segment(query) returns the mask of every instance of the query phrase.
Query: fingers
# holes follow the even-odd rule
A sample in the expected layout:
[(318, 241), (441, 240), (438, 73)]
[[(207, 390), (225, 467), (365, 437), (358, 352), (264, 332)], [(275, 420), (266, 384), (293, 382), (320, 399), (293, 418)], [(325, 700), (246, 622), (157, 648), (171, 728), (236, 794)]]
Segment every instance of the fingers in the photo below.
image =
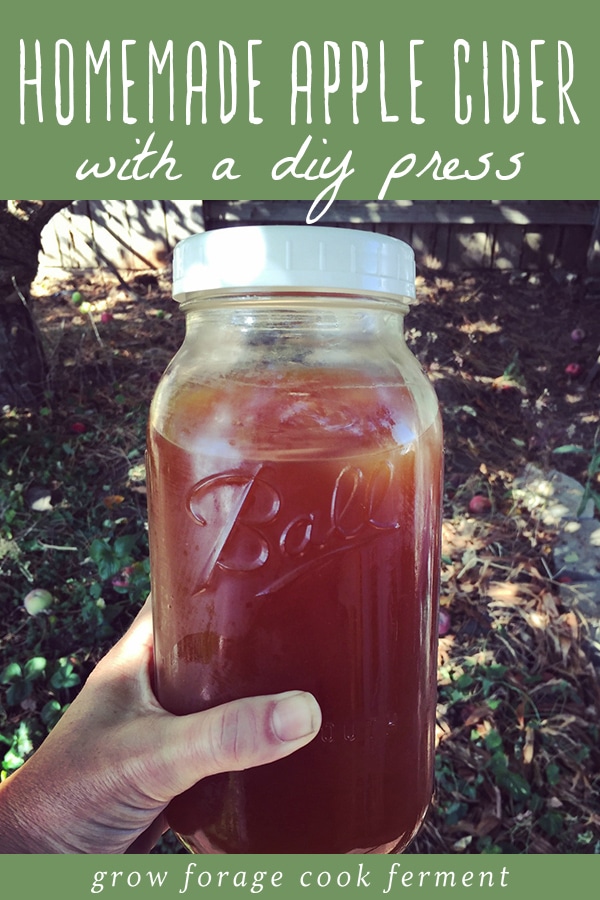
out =
[(149, 596), (127, 631), (98, 663), (88, 679), (90, 686), (99, 686), (104, 692), (116, 684), (117, 686), (125, 679), (134, 683), (143, 694), (150, 694), (150, 670), (152, 661), (153, 645), (151, 600)]
[(271, 726), (278, 739), (283, 743), (290, 743), (300, 740), (304, 743), (306, 738), (313, 736), (319, 728), (321, 723), (321, 712), (315, 699), (310, 693), (293, 691), (279, 696), (271, 709)]
[(145, 854), (150, 852), (157, 843), (160, 838), (168, 829), (168, 825), (165, 814), (161, 813), (152, 824), (129, 845), (125, 852), (129, 854)]
[(234, 771), (272, 762), (290, 754), (307, 744), (316, 736), (321, 724), (321, 711), (313, 695), (303, 691), (291, 691), (283, 694), (238, 700), (195, 714), (179, 717), (169, 717), (168, 726), (162, 733), (162, 746), (154, 756), (161, 769), (157, 784), (165, 794), (156, 800), (168, 800), (174, 794), (186, 790), (202, 778), (221, 772)]
[(145, 650), (152, 647), (152, 614), (151, 597), (149, 596), (141, 608), (127, 631), (110, 651), (108, 655), (113, 661), (120, 660), (126, 661), (139, 655), (141, 647)]

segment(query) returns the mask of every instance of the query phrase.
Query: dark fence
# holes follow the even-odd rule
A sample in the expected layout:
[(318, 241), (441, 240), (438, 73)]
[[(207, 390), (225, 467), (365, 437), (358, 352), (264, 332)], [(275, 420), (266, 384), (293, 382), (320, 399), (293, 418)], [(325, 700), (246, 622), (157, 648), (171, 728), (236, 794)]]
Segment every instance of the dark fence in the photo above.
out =
[[(375, 230), (401, 238), (413, 246), (419, 266), (448, 270), (497, 269), (532, 271), (558, 267), (577, 272), (600, 273), (600, 201), (336, 201), (318, 224), (344, 225)], [(160, 267), (168, 262), (174, 244), (185, 236), (201, 230), (247, 223), (303, 223), (312, 203), (305, 201), (155, 201), (78, 201), (54, 218), (43, 233), (44, 253), (41, 260), (42, 269), (76, 270), (103, 267), (119, 271)]]

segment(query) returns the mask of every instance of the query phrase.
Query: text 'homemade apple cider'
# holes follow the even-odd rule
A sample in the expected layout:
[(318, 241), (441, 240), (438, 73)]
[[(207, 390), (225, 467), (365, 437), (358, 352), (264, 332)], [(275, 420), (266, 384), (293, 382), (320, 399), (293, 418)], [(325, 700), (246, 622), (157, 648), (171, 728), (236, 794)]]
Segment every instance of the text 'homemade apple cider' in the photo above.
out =
[(403, 340), (403, 317), (414, 294), (414, 255), (402, 241), (366, 231), (308, 226), (252, 226), (223, 229), (189, 237), (175, 248), (174, 295), (186, 313), (186, 339), (161, 380), (151, 407), (148, 446), (149, 517), (155, 640), (155, 687), (161, 704), (176, 715), (197, 711), (240, 697), (306, 689), (316, 696), (323, 714), (322, 730), (310, 744), (284, 759), (258, 768), (209, 777), (173, 801), (167, 811), (170, 825), (188, 849), (198, 853), (380, 853), (403, 850), (419, 828), (432, 794), (442, 467), (442, 435), (435, 393)]

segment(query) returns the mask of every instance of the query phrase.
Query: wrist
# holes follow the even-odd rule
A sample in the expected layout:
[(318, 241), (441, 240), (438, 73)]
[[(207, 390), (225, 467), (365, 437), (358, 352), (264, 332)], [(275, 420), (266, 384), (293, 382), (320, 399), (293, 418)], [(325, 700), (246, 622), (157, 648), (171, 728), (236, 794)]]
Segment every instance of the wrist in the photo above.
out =
[(27, 765), (16, 771), (0, 784), (0, 853), (25, 854), (57, 853), (62, 851), (54, 843), (53, 837), (58, 831), (45, 825), (44, 803), (30, 791), (26, 769)]

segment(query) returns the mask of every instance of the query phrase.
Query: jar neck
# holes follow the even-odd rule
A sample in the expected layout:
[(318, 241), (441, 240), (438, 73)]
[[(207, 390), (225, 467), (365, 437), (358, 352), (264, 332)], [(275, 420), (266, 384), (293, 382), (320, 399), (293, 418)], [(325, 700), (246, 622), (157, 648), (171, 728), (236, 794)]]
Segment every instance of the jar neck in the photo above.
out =
[(229, 329), (234, 328), (243, 333), (271, 333), (283, 336), (290, 334), (323, 341), (331, 340), (337, 336), (361, 336), (366, 340), (370, 335), (379, 336), (382, 331), (403, 339), (404, 316), (408, 308), (400, 299), (394, 302), (383, 302), (373, 297), (319, 295), (312, 294), (275, 294), (221, 298), (210, 301), (204, 300), (188, 300), (182, 307), (186, 317), (186, 333), (191, 336), (199, 329), (208, 327)]
[(217, 291), (210, 295), (205, 293), (187, 294), (184, 300), (180, 300), (180, 306), (186, 314), (190, 311), (215, 307), (222, 309), (233, 307), (237, 309), (248, 307), (255, 309), (264, 307), (279, 308), (301, 307), (307, 309), (314, 308), (323, 309), (364, 308), (386, 310), (404, 315), (413, 301), (408, 297), (375, 293), (371, 294), (302, 288), (303, 289), (274, 289), (267, 292), (255, 290), (250, 291), (242, 290), (235, 292), (230, 289)]

